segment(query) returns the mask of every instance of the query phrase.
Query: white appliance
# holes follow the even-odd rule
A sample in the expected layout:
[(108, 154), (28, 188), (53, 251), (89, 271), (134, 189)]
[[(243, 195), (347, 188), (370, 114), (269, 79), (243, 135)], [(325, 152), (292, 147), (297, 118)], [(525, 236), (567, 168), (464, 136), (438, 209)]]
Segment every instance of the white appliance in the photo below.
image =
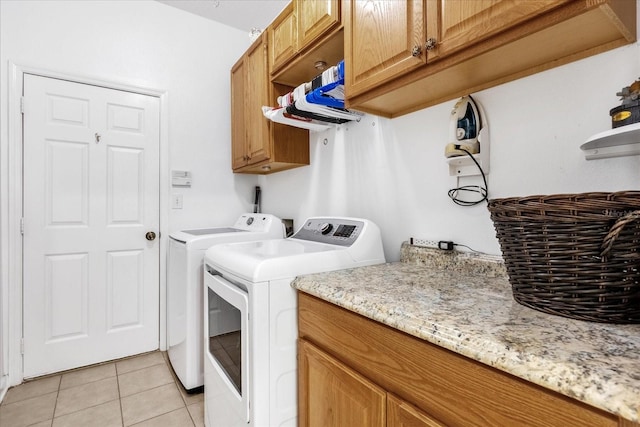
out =
[(216, 245), (205, 252), (205, 315), (204, 320), (205, 358), (205, 425), (209, 427), (254, 426), (297, 426), (297, 381), (296, 344), (297, 340), (296, 295), (291, 283), (295, 276), (376, 264), (385, 262), (379, 227), (370, 221), (353, 218), (310, 218), (296, 234), (287, 239)]
[(197, 391), (203, 386), (203, 355), (202, 332), (203, 260), (205, 250), (215, 244), (253, 240), (280, 239), (285, 237), (284, 225), (280, 219), (272, 215), (256, 213), (248, 213), (240, 216), (233, 226), (179, 231), (170, 235), (169, 243), (167, 285), (167, 332), (168, 354), (172, 367), (186, 390)]

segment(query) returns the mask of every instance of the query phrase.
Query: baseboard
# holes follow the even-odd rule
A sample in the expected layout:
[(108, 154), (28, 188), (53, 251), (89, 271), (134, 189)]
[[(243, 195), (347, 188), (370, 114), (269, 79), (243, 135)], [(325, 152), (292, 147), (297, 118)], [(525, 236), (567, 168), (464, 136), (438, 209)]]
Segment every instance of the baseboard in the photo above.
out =
[(0, 378), (0, 403), (2, 402), (8, 390), (8, 376), (6, 375), (1, 377)]

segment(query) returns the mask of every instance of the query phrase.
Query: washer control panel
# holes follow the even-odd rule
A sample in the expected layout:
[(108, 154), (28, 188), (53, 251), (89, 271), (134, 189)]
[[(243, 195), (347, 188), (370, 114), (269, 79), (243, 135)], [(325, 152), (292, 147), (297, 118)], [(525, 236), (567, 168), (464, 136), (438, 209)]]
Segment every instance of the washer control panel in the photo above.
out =
[(281, 220), (269, 214), (255, 213), (247, 213), (240, 216), (234, 225), (234, 227), (240, 230), (258, 232), (267, 232), (272, 227), (282, 228)]
[(342, 218), (309, 218), (303, 226), (292, 238), (349, 247), (358, 239), (364, 227), (364, 221), (353, 220)]

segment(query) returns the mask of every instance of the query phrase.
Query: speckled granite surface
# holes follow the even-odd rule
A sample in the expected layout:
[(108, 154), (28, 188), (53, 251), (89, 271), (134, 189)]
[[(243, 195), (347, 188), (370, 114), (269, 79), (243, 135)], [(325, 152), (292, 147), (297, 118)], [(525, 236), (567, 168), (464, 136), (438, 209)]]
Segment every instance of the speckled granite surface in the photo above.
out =
[(640, 325), (613, 325), (579, 321), (538, 312), (514, 302), (502, 262), (495, 258), (488, 259), (414, 247), (404, 243), (400, 262), (299, 277), (292, 283), (295, 288), (382, 323), (537, 384), (636, 422), (640, 422)]

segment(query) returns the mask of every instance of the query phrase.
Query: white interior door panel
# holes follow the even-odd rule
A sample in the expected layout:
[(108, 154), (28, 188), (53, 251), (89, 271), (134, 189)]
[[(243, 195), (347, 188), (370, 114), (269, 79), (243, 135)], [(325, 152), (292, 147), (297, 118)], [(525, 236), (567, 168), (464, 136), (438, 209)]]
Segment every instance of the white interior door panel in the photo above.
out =
[(148, 231), (159, 233), (159, 99), (155, 97), (62, 80), (26, 74), (24, 84), (24, 273), (24, 377), (28, 378), (157, 349), (159, 342), (159, 239), (148, 241), (145, 236)]

